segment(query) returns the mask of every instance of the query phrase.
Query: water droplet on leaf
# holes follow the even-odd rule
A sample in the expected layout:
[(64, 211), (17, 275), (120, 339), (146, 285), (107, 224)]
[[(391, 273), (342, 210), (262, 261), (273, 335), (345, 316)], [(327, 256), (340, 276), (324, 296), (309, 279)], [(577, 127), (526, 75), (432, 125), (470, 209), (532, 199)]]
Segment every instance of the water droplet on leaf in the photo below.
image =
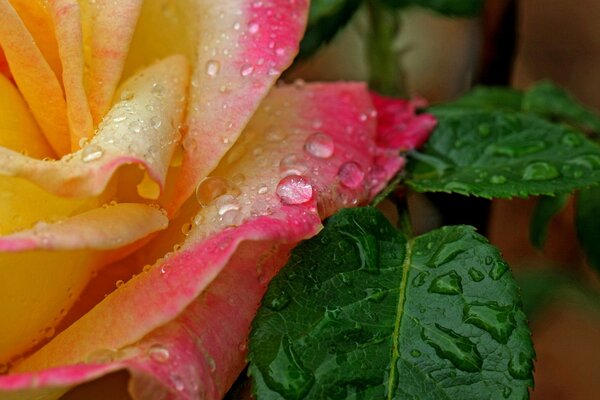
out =
[(522, 176), (523, 180), (530, 180), (537, 181), (554, 179), (560, 175), (558, 170), (553, 166), (546, 162), (535, 162), (528, 165), (525, 169)]
[(437, 355), (442, 358), (449, 360), (456, 368), (468, 372), (477, 372), (481, 371), (483, 363), (483, 359), (476, 346), (469, 338), (462, 336), (448, 328), (435, 323), (436, 329), (422, 329), (421, 334), (422, 339), (435, 350)]
[(433, 293), (451, 295), (462, 294), (462, 278), (454, 271), (452, 271), (433, 279), (428, 289), (428, 292)]

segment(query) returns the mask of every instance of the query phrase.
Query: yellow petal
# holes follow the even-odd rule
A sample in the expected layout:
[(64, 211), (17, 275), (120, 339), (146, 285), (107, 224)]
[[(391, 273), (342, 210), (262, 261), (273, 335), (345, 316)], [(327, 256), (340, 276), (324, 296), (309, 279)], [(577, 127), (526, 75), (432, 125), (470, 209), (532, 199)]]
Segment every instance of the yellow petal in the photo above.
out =
[(53, 153), (45, 138), (39, 129), (25, 102), (16, 88), (4, 75), (0, 74), (0, 119), (0, 146), (4, 147), (27, 154), (32, 157), (37, 158), (52, 157)]
[(0, 237), (0, 292), (4, 298), (0, 305), (0, 314), (4, 320), (0, 337), (0, 363), (6, 362), (54, 334), (54, 328), (80, 294), (103, 258), (103, 252), (131, 244), (155, 231), (164, 229), (169, 221), (159, 209), (139, 204), (119, 204), (111, 207), (95, 209), (54, 224), (41, 224), (30, 230)]
[[(101, 1), (79, 0), (81, 9), (85, 64), (86, 68), (84, 80), (94, 124), (97, 125), (108, 110), (112, 102), (115, 91), (120, 80), (122, 72), (141, 8), (142, 0), (116, 1)], [(145, 3), (160, 3), (155, 1)]]
[(7, 0), (0, 0), (0, 43), (11, 70), (13, 77), (30, 108), (42, 131), (57, 154), (66, 154), (70, 149), (70, 141), (66, 111), (66, 105), (61, 86), (59, 81), (38, 47), (34, 39), (15, 10)]

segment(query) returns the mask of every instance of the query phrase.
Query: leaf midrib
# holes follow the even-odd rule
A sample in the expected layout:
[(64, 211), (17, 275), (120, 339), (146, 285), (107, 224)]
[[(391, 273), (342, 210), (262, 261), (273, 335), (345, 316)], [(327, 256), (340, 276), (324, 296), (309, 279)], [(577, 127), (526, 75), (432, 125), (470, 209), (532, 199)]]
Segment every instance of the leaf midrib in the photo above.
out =
[(413, 240), (409, 239), (407, 240), (405, 257), (402, 267), (402, 275), (396, 312), (396, 318), (394, 324), (394, 329), (392, 339), (392, 351), (390, 363), (390, 372), (388, 380), (388, 393), (387, 400), (392, 400), (394, 394), (392, 389), (395, 385), (395, 381), (397, 378), (397, 373), (396, 366), (397, 362), (400, 357), (399, 346), (399, 342), (401, 322), (404, 312), (404, 307), (406, 296), (406, 292), (408, 279), (408, 275), (411, 264), (412, 252), (414, 245)]

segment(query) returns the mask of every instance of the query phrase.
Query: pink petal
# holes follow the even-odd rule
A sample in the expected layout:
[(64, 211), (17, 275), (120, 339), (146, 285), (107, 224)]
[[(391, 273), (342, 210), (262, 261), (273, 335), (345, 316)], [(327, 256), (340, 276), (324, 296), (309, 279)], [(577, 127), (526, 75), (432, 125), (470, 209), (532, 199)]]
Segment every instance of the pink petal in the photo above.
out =
[[(369, 94), (363, 84), (315, 84), (299, 88), (285, 87), (273, 90), (249, 124), (243, 135), (214, 172), (211, 177), (232, 179), (242, 173), (246, 179), (237, 179), (239, 219), (223, 218), (232, 208), (223, 213), (219, 198), (200, 210), (200, 216), (206, 223), (198, 226), (190, 233), (183, 249), (164, 258), (149, 271), (136, 277), (117, 290), (34, 355), (15, 368), (14, 374), (0, 379), (0, 388), (21, 394), (57, 388), (59, 394), (76, 384), (94, 379), (99, 375), (122, 368), (131, 371), (130, 391), (135, 399), (196, 399), (202, 394), (208, 399), (221, 398), (245, 364), (245, 343), (251, 322), (269, 281), (285, 262), (294, 244), (317, 233), (320, 227), (320, 220), (342, 207), (366, 203), (373, 194), (373, 189), (386, 183), (380, 180), (392, 176), (402, 163), (397, 149), (377, 146), (380, 139)], [(113, 362), (93, 368), (83, 363), (101, 349), (116, 349)], [(18, 371), (41, 370), (69, 364), (74, 366), (35, 373)], [(295, 185), (292, 191), (280, 189), (291, 181)], [(144, 391), (145, 385), (151, 385), (153, 395)], [(390, 140), (403, 132), (387, 133)], [(39, 378), (36, 388), (32, 387), (34, 377)]]
[(202, 33), (197, 44), (197, 58), (193, 61), (192, 87), (186, 124), (189, 130), (184, 141), (184, 160), (173, 198), (166, 207), (170, 210), (176, 210), (189, 196), (199, 181), (211, 172), (234, 143), (268, 91), (282, 72), (291, 64), (298, 50), (298, 44), (304, 31), (308, 8), (308, 0), (272, 0), (266, 1), (244, 0), (196, 0)]

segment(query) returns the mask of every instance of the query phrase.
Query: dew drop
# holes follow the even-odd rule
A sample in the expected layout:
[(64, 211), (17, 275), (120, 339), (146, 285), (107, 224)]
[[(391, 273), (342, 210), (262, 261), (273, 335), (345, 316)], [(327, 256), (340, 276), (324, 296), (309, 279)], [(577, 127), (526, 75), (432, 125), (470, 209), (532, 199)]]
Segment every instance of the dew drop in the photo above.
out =
[(493, 184), (502, 184), (506, 182), (507, 180), (507, 178), (501, 175), (494, 175), (490, 178), (490, 182)]
[(267, 307), (274, 311), (280, 311), (284, 309), (290, 302), (291, 298), (288, 293), (284, 290), (278, 287), (273, 287), (275, 288), (270, 289), (265, 297), (264, 302)]
[(313, 195), (313, 187), (307, 179), (298, 175), (289, 175), (282, 179), (277, 186), (276, 193), (281, 201), (282, 203), (290, 205), (297, 205), (306, 203), (312, 199)]
[(342, 164), (338, 172), (338, 177), (342, 185), (346, 187), (351, 189), (355, 189), (359, 187), (364, 181), (365, 173), (362, 167), (356, 162), (350, 161)]
[(504, 388), (502, 393), (504, 398), (507, 399), (509, 398), (512, 393), (512, 389), (508, 386)]
[(421, 352), (419, 350), (413, 349), (410, 353), (412, 357), (417, 358), (421, 356)]
[(509, 268), (507, 263), (503, 261), (499, 261), (495, 262), (489, 273), (489, 275), (493, 280), (497, 280), (500, 279)]
[(525, 169), (523, 173), (522, 178), (525, 180), (540, 181), (554, 179), (560, 175), (558, 171), (555, 167), (550, 164), (546, 162), (535, 162), (528, 165)]
[(292, 175), (300, 175), (306, 171), (307, 167), (305, 163), (295, 154), (289, 154), (283, 158), (280, 162), (280, 169), (281, 173), (285, 176)]
[(181, 377), (177, 375), (172, 375), (171, 378), (172, 383), (176, 390), (181, 392), (182, 391), (185, 389), (185, 386), (183, 381)]
[(480, 271), (474, 268), (470, 268), (468, 272), (469, 275), (474, 282), (479, 282), (483, 280), (484, 278), (484, 274)]
[(488, 303), (477, 303), (469, 304), (464, 307), (464, 316), (463, 321), (484, 330), (490, 334), (494, 340), (502, 344), (506, 344), (515, 327), (515, 322), (511, 306), (501, 307), (495, 302)]
[(437, 355), (442, 358), (449, 360), (456, 368), (468, 372), (477, 372), (481, 371), (483, 364), (483, 359), (476, 346), (470, 339), (438, 324), (435, 325), (437, 329), (422, 329), (421, 334), (422, 339), (435, 350)]
[(119, 288), (123, 286), (124, 285), (124, 281), (122, 280), (117, 280), (115, 284), (117, 288)]
[(99, 146), (94, 144), (90, 144), (82, 150), (81, 155), (82, 161), (86, 163), (100, 159), (103, 155), (104, 154), (104, 150)]
[(357, 252), (361, 264), (359, 269), (371, 274), (375, 274), (379, 272), (380, 260), (380, 252), (379, 243), (376, 238), (376, 237), (370, 234), (362, 235), (356, 235), (356, 233), (352, 231), (349, 232), (341, 229), (338, 233), (346, 237), (354, 246)]
[(153, 360), (160, 363), (164, 363), (168, 361), (170, 357), (170, 355), (169, 350), (161, 345), (156, 344), (149, 348), (148, 353), (149, 357)]
[(130, 131), (134, 133), (139, 133), (142, 131), (143, 127), (143, 125), (141, 121), (139, 120), (132, 120), (128, 125), (129, 132)]
[(161, 97), (163, 96), (165, 92), (165, 88), (160, 84), (158, 83), (154, 83), (152, 86), (151, 93), (155, 95), (157, 97)]
[(260, 185), (259, 186), (257, 192), (259, 194), (266, 194), (268, 191), (268, 187), (266, 185), (262, 184)]
[(258, 31), (260, 27), (258, 23), (251, 23), (248, 27), (248, 32), (251, 34), (256, 34)]
[(419, 287), (423, 285), (424, 284), (429, 273), (424, 271), (425, 272), (420, 272), (413, 280), (413, 282), (412, 282), (415, 287)]
[(512, 356), (509, 362), (508, 366), (508, 370), (511, 376), (517, 379), (525, 380), (526, 379), (531, 379), (532, 375), (533, 365), (531, 358), (526, 355), (526, 354), (522, 352), (517, 355)]
[(462, 278), (454, 271), (452, 271), (433, 279), (428, 289), (428, 292), (433, 293), (449, 295), (454, 295), (462, 293)]
[(209, 60), (206, 64), (206, 72), (209, 76), (214, 77), (215, 77), (219, 74), (221, 66), (219, 61), (213, 60)]
[(51, 326), (50, 327), (46, 327), (43, 331), (43, 333), (44, 337), (49, 338), (53, 337), (55, 334), (55, 328)]
[(192, 224), (190, 223), (186, 223), (182, 225), (181, 230), (184, 235), (188, 235), (192, 228)]
[(254, 71), (254, 67), (252, 65), (248, 64), (245, 64), (241, 66), (240, 73), (242, 77), (246, 77), (250, 76), (253, 72)]
[(218, 198), (227, 194), (237, 198), (241, 194), (240, 189), (233, 182), (221, 177), (208, 177), (200, 182), (196, 189), (196, 199), (201, 206), (206, 207), (210, 205)]
[(152, 116), (150, 120), (150, 125), (155, 129), (159, 129), (162, 124), (162, 120), (157, 116)]
[(313, 374), (303, 366), (295, 350), (294, 349), (288, 336), (283, 336), (277, 353), (269, 365), (266, 375), (264, 373), (265, 382), (269, 387), (280, 394), (283, 398), (291, 400), (299, 400), (305, 397), (313, 385), (315, 379)]
[(309, 136), (306, 140), (304, 147), (305, 151), (309, 154), (317, 158), (329, 158), (333, 155), (334, 149), (334, 142), (331, 136), (321, 132), (317, 132)]

